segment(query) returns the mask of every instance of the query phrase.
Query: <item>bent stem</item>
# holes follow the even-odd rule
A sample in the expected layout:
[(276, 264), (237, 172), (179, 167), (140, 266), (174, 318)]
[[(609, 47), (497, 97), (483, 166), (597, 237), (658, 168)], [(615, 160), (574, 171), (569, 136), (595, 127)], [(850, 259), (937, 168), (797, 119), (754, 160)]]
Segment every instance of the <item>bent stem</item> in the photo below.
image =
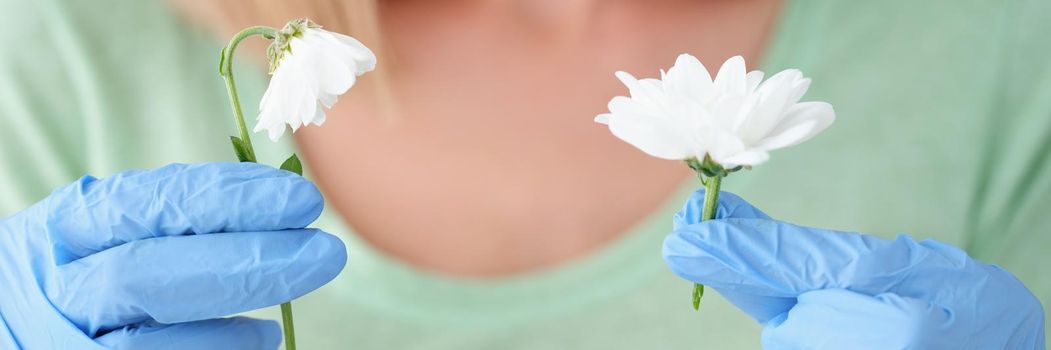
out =
[[(705, 195), (703, 203), (701, 221), (714, 219), (716, 214), (719, 192), (723, 175), (717, 174), (701, 180), (705, 187)], [(694, 309), (698, 311), (701, 298), (704, 293), (704, 285), (695, 282), (692, 297), (692, 304)]]
[[(251, 142), (250, 135), (245, 122), (242, 108), (240, 104), (232, 69), (233, 55), (239, 43), (246, 38), (256, 35), (260, 35), (271, 40), (276, 37), (277, 29), (264, 26), (256, 26), (246, 28), (237, 33), (222, 51), (219, 66), (219, 73), (224, 78), (235, 121), (239, 132), (239, 137), (232, 137), (235, 152), (241, 162), (258, 162)], [(291, 302), (285, 302), (280, 305), (282, 316), (283, 336), (286, 350), (296, 350)]]
[[(242, 108), (240, 104), (232, 68), (234, 52), (241, 41), (253, 35), (260, 35), (268, 39), (274, 39), (278, 31), (275, 28), (263, 26), (252, 26), (244, 29), (237, 33), (230, 41), (226, 47), (222, 50), (219, 67), (219, 73), (224, 78), (231, 106), (234, 113), (234, 117), (240, 136), (239, 138), (247, 158), (240, 161), (257, 162), (255, 154), (244, 118)], [(235, 152), (241, 152), (235, 147)]]

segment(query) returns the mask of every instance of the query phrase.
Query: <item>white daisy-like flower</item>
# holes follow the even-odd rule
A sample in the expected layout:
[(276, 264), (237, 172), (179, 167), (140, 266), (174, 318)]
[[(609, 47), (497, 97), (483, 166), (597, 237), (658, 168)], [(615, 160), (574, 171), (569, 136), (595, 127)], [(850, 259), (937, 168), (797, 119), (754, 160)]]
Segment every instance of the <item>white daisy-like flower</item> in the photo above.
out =
[(359, 41), (349, 36), (325, 30), (307, 19), (300, 19), (290, 22), (279, 31), (268, 51), (272, 75), (269, 85), (260, 102), (257, 123), (252, 131), (257, 132), (266, 130), (270, 139), (275, 142), (283, 135), (286, 123), (295, 132), (299, 127), (309, 124), (321, 125), (326, 118), (324, 109), (332, 107), (340, 95), (348, 91), (355, 83), (356, 77), (374, 69), (376, 62), (375, 54)]
[(614, 135), (652, 156), (675, 160), (703, 160), (706, 156), (716, 163), (726, 168), (757, 165), (769, 159), (768, 151), (798, 144), (814, 136), (829, 126), (836, 117), (832, 106), (825, 102), (799, 102), (809, 87), (810, 79), (804, 78), (800, 70), (790, 69), (778, 73), (764, 81), (762, 71), (746, 72), (744, 59), (738, 55), (725, 61), (713, 80), (704, 66), (693, 56), (682, 53), (671, 70), (661, 72), (661, 79), (638, 79), (625, 72), (616, 72), (616, 76), (629, 88), (630, 97), (617, 96), (608, 103), (610, 113), (597, 116), (594, 121), (607, 125)]

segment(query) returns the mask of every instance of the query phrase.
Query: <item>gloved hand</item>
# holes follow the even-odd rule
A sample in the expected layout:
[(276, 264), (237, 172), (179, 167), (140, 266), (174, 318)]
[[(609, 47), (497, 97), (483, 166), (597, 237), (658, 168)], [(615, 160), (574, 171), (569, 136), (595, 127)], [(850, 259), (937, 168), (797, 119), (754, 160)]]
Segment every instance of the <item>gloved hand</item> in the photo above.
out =
[(703, 197), (701, 190), (693, 196), (675, 218), (675, 231), (665, 239), (663, 255), (670, 268), (681, 277), (711, 287), (763, 325), (762, 345), (769, 349), (1044, 349), (1044, 318), (1040, 303), (1020, 282), (1005, 270), (971, 259), (963, 250), (932, 240), (917, 242), (903, 234), (893, 241), (855, 233), (839, 232), (799, 226), (772, 219), (733, 194), (722, 191), (716, 219), (699, 223)]
[(0, 349), (277, 349), (282, 333), (276, 322), (239, 317), (219, 318), (226, 315), (273, 305), (296, 298), (328, 282), (342, 270), (346, 260), (346, 250), (340, 239), (315, 229), (302, 229), (318, 217), (324, 204), (316, 186), (292, 173), (252, 163), (212, 163), (191, 165), (172, 165), (149, 171), (127, 171), (101, 180), (88, 176), (59, 189), (40, 202), (0, 222)]

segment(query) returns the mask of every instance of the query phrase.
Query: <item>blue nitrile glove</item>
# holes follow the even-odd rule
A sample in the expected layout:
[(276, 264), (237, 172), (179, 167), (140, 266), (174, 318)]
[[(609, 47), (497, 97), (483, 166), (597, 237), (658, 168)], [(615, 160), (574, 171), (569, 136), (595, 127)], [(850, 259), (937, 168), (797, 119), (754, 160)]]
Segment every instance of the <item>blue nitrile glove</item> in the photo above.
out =
[(904, 234), (891, 241), (866, 235), (797, 226), (772, 219), (733, 194), (722, 191), (716, 219), (699, 223), (703, 196), (703, 191), (695, 194), (675, 217), (675, 231), (665, 240), (663, 254), (670, 268), (681, 277), (713, 288), (763, 325), (762, 344), (767, 349), (1044, 349), (1044, 315), (1039, 301), (1011, 274), (995, 266), (972, 260), (963, 250), (932, 240), (917, 242)]
[(302, 229), (318, 217), (324, 204), (316, 186), (292, 173), (252, 163), (212, 163), (191, 165), (172, 165), (154, 170), (123, 172), (101, 180), (88, 176), (59, 189), (40, 202), (0, 222), (0, 349), (277, 349), (282, 334), (276, 322), (239, 317), (225, 318), (221, 316), (273, 305), (293, 299), (325, 284), (339, 273), (347, 261), (345, 247), (338, 238), (315, 229)]

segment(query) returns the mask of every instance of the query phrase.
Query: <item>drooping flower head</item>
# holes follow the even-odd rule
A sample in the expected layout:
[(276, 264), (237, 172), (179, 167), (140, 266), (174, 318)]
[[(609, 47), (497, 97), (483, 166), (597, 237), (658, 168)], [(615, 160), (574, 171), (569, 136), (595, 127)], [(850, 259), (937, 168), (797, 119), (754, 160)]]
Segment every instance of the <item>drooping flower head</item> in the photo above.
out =
[(322, 125), (326, 118), (324, 108), (331, 108), (339, 97), (353, 86), (357, 77), (374, 69), (376, 62), (375, 54), (359, 41), (349, 36), (324, 30), (318, 25), (307, 19), (296, 19), (278, 31), (267, 52), (270, 63), (270, 83), (260, 102), (260, 112), (254, 132), (267, 130), (270, 140), (277, 141), (283, 134), (287, 124), (294, 132), (301, 126), (308, 124)]
[(693, 56), (682, 53), (668, 72), (661, 71), (661, 79), (637, 79), (628, 73), (620, 71), (614, 74), (629, 88), (630, 97), (617, 96), (608, 103), (610, 113), (597, 116), (594, 121), (607, 125), (614, 135), (652, 156), (675, 160), (702, 160), (707, 158), (726, 168), (757, 165), (768, 160), (768, 151), (794, 145), (809, 139), (829, 126), (836, 117), (832, 106), (824, 102), (799, 102), (809, 87), (810, 79), (804, 77), (799, 70), (791, 69), (780, 72), (764, 81), (762, 71), (746, 71), (744, 59), (739, 56), (732, 57), (724, 63), (713, 80), (704, 66)]

